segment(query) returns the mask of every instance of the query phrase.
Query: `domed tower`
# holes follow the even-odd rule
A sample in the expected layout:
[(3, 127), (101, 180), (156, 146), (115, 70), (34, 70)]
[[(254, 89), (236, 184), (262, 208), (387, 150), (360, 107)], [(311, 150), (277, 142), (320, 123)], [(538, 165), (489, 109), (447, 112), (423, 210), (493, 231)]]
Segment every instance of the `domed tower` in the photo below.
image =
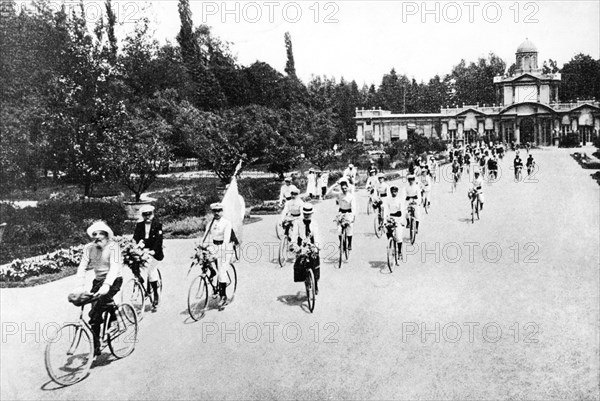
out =
[(520, 74), (530, 72), (539, 72), (538, 65), (538, 52), (536, 46), (527, 38), (518, 48), (516, 54), (516, 68), (515, 73)]

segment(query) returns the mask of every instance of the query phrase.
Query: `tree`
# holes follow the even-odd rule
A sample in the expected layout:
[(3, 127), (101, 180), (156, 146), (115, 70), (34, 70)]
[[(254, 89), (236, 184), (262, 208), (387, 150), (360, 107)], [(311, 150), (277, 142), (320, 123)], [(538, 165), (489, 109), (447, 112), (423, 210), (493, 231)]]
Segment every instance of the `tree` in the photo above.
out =
[(284, 35), (285, 44), (286, 48), (287, 58), (285, 70), (286, 73), (290, 78), (297, 79), (294, 59), (293, 52), (291, 36), (289, 32), (286, 32)]
[(481, 58), (476, 63), (472, 62), (467, 66), (463, 59), (458, 65), (454, 66), (450, 77), (455, 80), (455, 87), (456, 89), (455, 100), (456, 104), (475, 105), (479, 103), (488, 104), (495, 103), (495, 91), (493, 82), (493, 78), (504, 73), (506, 66), (503, 60), (491, 52), (487, 59)]
[(113, 160), (110, 164), (110, 174), (115, 180), (120, 182), (133, 192), (135, 198), (135, 202), (139, 202), (141, 196), (152, 184), (156, 179), (157, 175), (165, 168), (169, 158), (169, 149), (164, 139), (168, 134), (170, 127), (163, 119), (148, 112), (143, 112), (137, 109), (126, 123), (125, 129), (111, 132), (107, 139), (108, 147)]
[(593, 98), (600, 99), (600, 60), (594, 60), (591, 56), (580, 53), (576, 55), (567, 63), (562, 67), (562, 79), (560, 88), (561, 98), (567, 101), (574, 101), (577, 99), (584, 99), (588, 100)]

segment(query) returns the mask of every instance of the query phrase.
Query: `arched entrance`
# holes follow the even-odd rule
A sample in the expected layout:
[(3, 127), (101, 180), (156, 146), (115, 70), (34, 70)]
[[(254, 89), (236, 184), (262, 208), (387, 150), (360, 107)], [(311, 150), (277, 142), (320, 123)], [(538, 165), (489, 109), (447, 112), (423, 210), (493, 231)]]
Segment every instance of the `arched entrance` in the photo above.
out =
[(525, 143), (529, 142), (531, 143), (535, 143), (535, 124), (533, 118), (529, 117), (524, 117), (521, 121), (519, 128), (520, 134), (520, 142)]

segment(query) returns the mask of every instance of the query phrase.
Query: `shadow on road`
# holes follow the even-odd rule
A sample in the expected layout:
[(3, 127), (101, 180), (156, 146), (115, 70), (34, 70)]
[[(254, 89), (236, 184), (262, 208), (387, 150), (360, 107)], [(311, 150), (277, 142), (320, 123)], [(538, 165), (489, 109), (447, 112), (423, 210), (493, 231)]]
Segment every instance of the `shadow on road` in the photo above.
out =
[(389, 268), (388, 270), (387, 262), (383, 261), (370, 261), (369, 260), (370, 268), (384, 270), (385, 268), (386, 272), (381, 272), (384, 273), (389, 273)]
[(278, 301), (290, 306), (298, 306), (306, 313), (311, 313), (306, 303), (307, 300), (306, 293), (302, 292), (298, 292), (297, 294), (293, 295), (284, 295), (277, 298)]

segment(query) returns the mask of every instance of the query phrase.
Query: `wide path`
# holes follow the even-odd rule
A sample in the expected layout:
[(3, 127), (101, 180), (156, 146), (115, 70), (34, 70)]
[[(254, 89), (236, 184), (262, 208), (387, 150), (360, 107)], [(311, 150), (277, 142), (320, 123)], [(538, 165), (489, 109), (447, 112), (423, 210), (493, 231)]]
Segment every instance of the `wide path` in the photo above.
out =
[(68, 388), (58, 388), (48, 381), (42, 360), (46, 337), (58, 323), (77, 318), (77, 310), (65, 301), (74, 282), (72, 277), (36, 288), (1, 290), (1, 399), (11, 399), (371, 399), (599, 399), (599, 187), (570, 157), (570, 150), (544, 149), (534, 152), (540, 166), (534, 178), (518, 184), (511, 179), (512, 151), (502, 163), (501, 181), (485, 187), (486, 204), (479, 222), (470, 223), (466, 181), (460, 183), (458, 192), (450, 193), (450, 183), (442, 181), (434, 185), (432, 211), (424, 217), (416, 246), (408, 249), (407, 259), (390, 275), (385, 268), (385, 241), (373, 236), (372, 217), (365, 214), (366, 194), (361, 190), (354, 245), (349, 262), (340, 269), (335, 268), (334, 202), (330, 200), (316, 206), (316, 218), (329, 243), (324, 246), (321, 290), (314, 315), (303, 310), (302, 285), (294, 282), (291, 266), (281, 270), (274, 262), (274, 215), (245, 227), (244, 261), (238, 263), (239, 285), (236, 300), (223, 311), (210, 311), (201, 322), (191, 322), (186, 312), (186, 296), (190, 278), (186, 276), (194, 240), (167, 240), (162, 272), (165, 279), (163, 302), (157, 314), (148, 314), (141, 324), (140, 340), (134, 353), (121, 361), (103, 357), (86, 380)]

